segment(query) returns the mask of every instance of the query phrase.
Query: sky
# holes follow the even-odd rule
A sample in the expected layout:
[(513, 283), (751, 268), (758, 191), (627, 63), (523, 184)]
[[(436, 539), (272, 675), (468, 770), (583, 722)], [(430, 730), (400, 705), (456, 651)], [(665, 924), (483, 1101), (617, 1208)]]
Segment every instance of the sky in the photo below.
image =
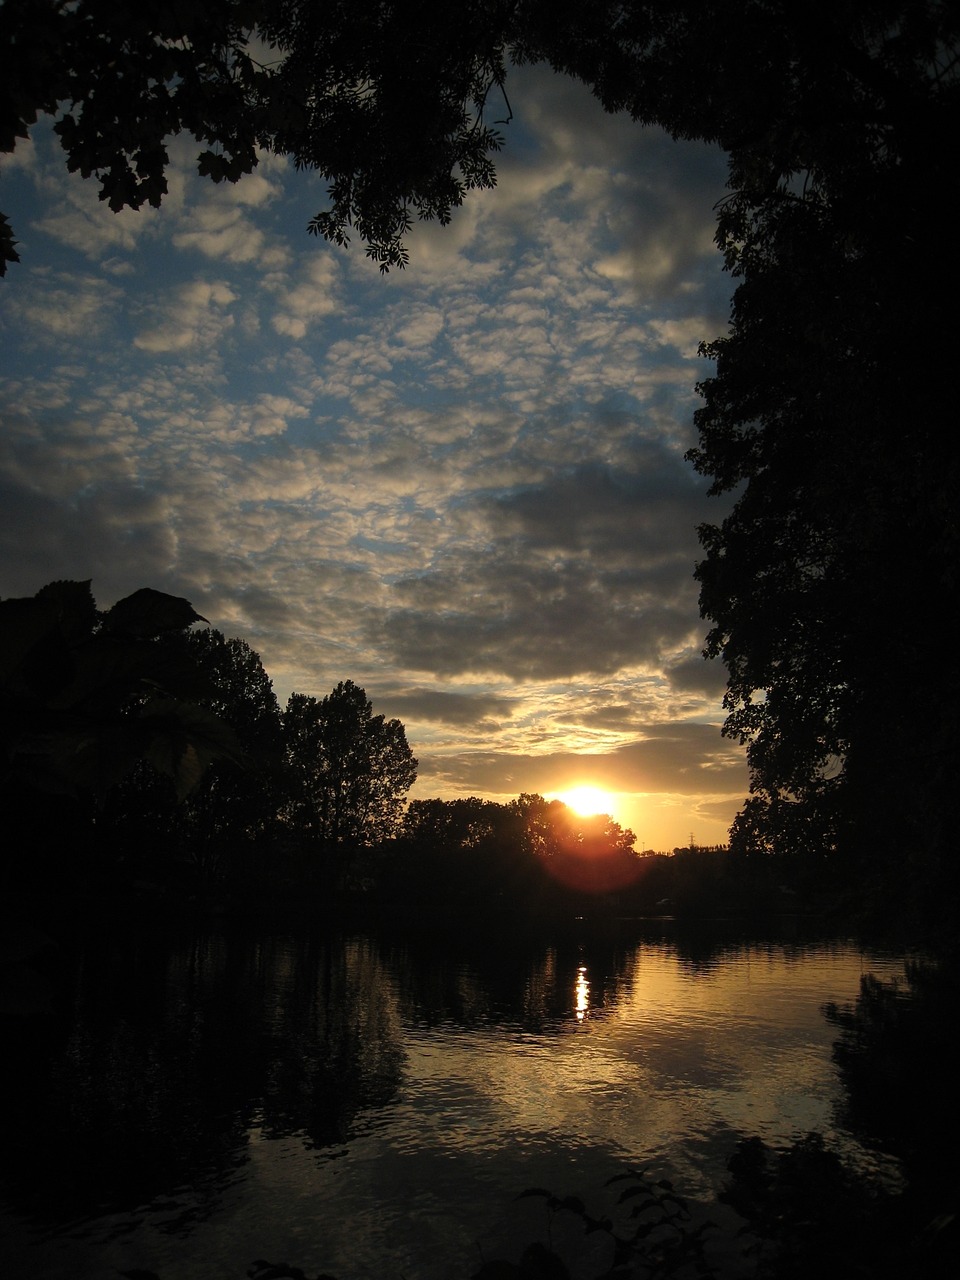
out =
[(2, 164), (0, 206), (13, 223), (21, 258), (0, 285), (0, 597), (30, 595), (54, 578), (88, 579), (101, 608), (144, 585), (185, 597), (219, 631), (245, 639), (260, 655), (282, 705), (292, 691), (323, 697), (342, 679), (364, 686), (376, 713), (401, 719), (420, 768), (412, 798), (474, 796), (505, 802), (525, 791), (557, 796), (578, 785), (606, 790), (612, 816), (636, 833), (638, 850), (721, 843), (748, 790), (742, 747), (721, 737), (723, 668), (700, 657), (707, 626), (698, 613), (696, 526), (726, 513), (682, 456), (694, 442), (695, 383), (712, 373), (696, 347), (726, 331), (732, 285), (712, 237), (726, 178), (723, 154), (605, 114), (584, 87), (529, 66), (508, 78), (512, 112), (494, 191), (473, 194), (448, 227), (421, 223), (409, 238), (410, 267), (382, 276), (357, 242), (347, 252), (306, 234), (306, 222), (325, 205), (322, 180), (270, 155), (239, 185), (216, 185), (195, 175), (196, 142), (175, 139), (163, 209), (110, 213), (93, 181), (70, 175), (46, 122)]

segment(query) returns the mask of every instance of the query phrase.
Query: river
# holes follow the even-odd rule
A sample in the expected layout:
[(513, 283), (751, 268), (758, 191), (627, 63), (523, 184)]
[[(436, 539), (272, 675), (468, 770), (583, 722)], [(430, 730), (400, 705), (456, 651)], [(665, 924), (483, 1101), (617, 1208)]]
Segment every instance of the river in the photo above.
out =
[(602, 1242), (547, 1214), (542, 1197), (517, 1197), (525, 1189), (542, 1188), (606, 1208), (609, 1178), (632, 1166), (671, 1180), (695, 1209), (711, 1204), (739, 1138), (752, 1134), (781, 1147), (814, 1129), (864, 1172), (895, 1181), (896, 1162), (861, 1147), (838, 1123), (839, 1079), (830, 1051), (837, 1034), (822, 1008), (853, 1003), (866, 972), (887, 980), (903, 975), (902, 955), (864, 950), (854, 939), (817, 937), (788, 922), (760, 937), (734, 925), (690, 926), (653, 920), (591, 930), (583, 921), (555, 937), (527, 937), (516, 923), (465, 936), (394, 926), (390, 931), (211, 927), (104, 931), (72, 942), (56, 1016), (28, 1020), (16, 1051), (4, 1164), (3, 1249), (8, 1273), (47, 1280), (106, 1280), (139, 1268), (168, 1280), (243, 1278), (254, 1260), (282, 1261), (344, 1280), (465, 1280), (487, 1259), (517, 1256), (525, 1243), (538, 1238), (563, 1251), (573, 1275), (596, 1275)]

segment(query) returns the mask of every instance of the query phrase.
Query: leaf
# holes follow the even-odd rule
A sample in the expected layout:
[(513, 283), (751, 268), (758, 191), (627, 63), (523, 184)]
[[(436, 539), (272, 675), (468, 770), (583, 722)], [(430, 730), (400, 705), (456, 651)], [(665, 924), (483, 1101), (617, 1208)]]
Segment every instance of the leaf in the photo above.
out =
[(573, 1196), (565, 1196), (559, 1202), (559, 1206), (579, 1215), (584, 1215), (586, 1211), (584, 1202), (579, 1197)]
[(206, 622), (205, 618), (197, 614), (188, 600), (149, 588), (142, 588), (115, 603), (104, 619), (103, 628), (109, 634), (137, 638), (151, 638), (168, 631), (182, 630), (199, 621)]
[(208, 149), (198, 154), (197, 160), (199, 176), (208, 176), (216, 183), (222, 182), (227, 175), (228, 162), (224, 156)]
[[(649, 1195), (649, 1191), (647, 1187), (643, 1185), (634, 1185), (623, 1190), (618, 1198), (618, 1203), (623, 1203), (640, 1195)], [(656, 1204), (656, 1200), (651, 1197), (646, 1203), (650, 1205)], [(638, 1206), (642, 1208), (646, 1206)]]
[(638, 1170), (629, 1169), (607, 1179), (604, 1185), (610, 1186), (618, 1182), (629, 1180), (634, 1180), (643, 1181), (646, 1174), (646, 1169)]
[(239, 765), (243, 763), (243, 754), (233, 730), (210, 710), (194, 703), (177, 701), (161, 697), (151, 700), (143, 710), (138, 723), (148, 734), (143, 756), (159, 771), (172, 779), (179, 799), (183, 799), (195, 789), (209, 765), (217, 760), (227, 759)]

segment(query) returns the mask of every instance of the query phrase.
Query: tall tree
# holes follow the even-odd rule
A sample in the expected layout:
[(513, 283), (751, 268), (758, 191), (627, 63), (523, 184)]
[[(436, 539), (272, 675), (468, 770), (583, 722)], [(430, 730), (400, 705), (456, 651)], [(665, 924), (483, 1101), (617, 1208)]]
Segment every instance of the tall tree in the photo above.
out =
[(7, 846), (22, 856), (8, 859), (6, 871), (24, 879), (89, 876), (99, 857), (109, 853), (103, 818), (113, 796), (135, 770), (160, 779), (171, 806), (195, 790), (214, 761), (240, 760), (239, 744), (229, 727), (198, 700), (198, 669), (183, 647), (170, 647), (167, 638), (200, 619), (187, 601), (144, 587), (101, 613), (96, 607), (88, 582), (59, 581), (47, 585), (32, 597), (0, 600), (0, 789)]
[(956, 738), (960, 682), (941, 660), (956, 582), (958, 451), (950, 413), (954, 379), (933, 335), (942, 330), (958, 279), (952, 255), (945, 256), (958, 189), (956, 166), (936, 142), (941, 131), (956, 132), (960, 102), (958, 16), (949, 6), (877, 4), (817, 12), (827, 39), (818, 53), (798, 13), (784, 34), (809, 71), (770, 126), (732, 152), (731, 196), (720, 213), (719, 239), (737, 284), (729, 335), (704, 350), (716, 363), (716, 375), (703, 383), (694, 466), (711, 479), (713, 492), (737, 495), (731, 515), (700, 533), (707, 556), (699, 567), (702, 612), (713, 623), (706, 649), (729, 668), (726, 732), (747, 744), (753, 794), (733, 827), (736, 848), (779, 852), (810, 864), (837, 850), (861, 878), (894, 867), (902, 903), (902, 853), (912, 857), (911, 882), (925, 881), (937, 900), (955, 880), (945, 797), (959, 765)]
[(726, 732), (747, 744), (752, 794), (733, 828), (734, 846), (815, 864), (837, 852), (862, 882), (885, 864), (902, 893), (902, 854), (909, 850), (913, 884), (927, 881), (928, 905), (957, 900), (948, 795), (959, 764), (955, 728), (960, 715), (960, 681), (942, 660), (956, 587), (958, 447), (952, 424), (953, 374), (935, 335), (951, 331), (958, 272), (950, 245), (960, 178), (942, 138), (956, 136), (960, 119), (960, 11), (939, 0), (873, 0), (829, 5), (767, 0), (699, 4), (670, 0), (655, 5), (601, 0), (576, 19), (572, 7), (533, 3), (520, 47), (589, 82), (606, 106), (665, 127), (676, 136), (715, 140), (730, 154), (730, 192), (719, 208), (718, 241), (736, 285), (728, 336), (702, 349), (717, 369), (700, 387), (699, 445), (689, 456), (717, 493), (736, 499), (727, 519), (699, 530), (706, 557), (697, 568), (709, 655), (722, 657), (729, 671)]
[(215, 763), (183, 807), (181, 817), (195, 861), (215, 876), (229, 859), (242, 860), (245, 849), (271, 831), (280, 802), (279, 787), (282, 752), (280, 708), (259, 654), (240, 638), (228, 639), (217, 629), (209, 628), (188, 632), (183, 639), (204, 683), (202, 702), (232, 727), (243, 754), (243, 766), (229, 762)]
[(282, 717), (289, 793), (287, 817), (294, 831), (330, 846), (356, 846), (378, 842), (396, 834), (406, 794), (416, 779), (417, 763), (408, 744), (402, 722), (373, 715), (372, 705), (363, 689), (346, 680), (321, 700), (302, 694), (292, 693)]
[(191, 690), (199, 706), (230, 728), (237, 748), (233, 759), (214, 761), (191, 793), (179, 802), (168, 782), (142, 767), (132, 771), (105, 799), (100, 824), (126, 861), (150, 876), (175, 861), (192, 866), (192, 873), (208, 885), (240, 874), (252, 854), (252, 845), (271, 830), (279, 805), (279, 776), (282, 757), (280, 711), (271, 683), (256, 652), (243, 639), (228, 639), (214, 627), (174, 633), (161, 643), (171, 657), (186, 664), (192, 673)]

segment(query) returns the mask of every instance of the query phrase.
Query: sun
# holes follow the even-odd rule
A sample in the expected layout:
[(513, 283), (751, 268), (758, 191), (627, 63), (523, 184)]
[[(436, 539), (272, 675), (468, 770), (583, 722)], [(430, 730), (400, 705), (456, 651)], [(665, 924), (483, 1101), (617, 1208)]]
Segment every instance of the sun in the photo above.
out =
[(556, 798), (582, 817), (589, 817), (598, 814), (610, 814), (613, 807), (613, 798), (610, 792), (596, 787), (586, 786), (579, 786), (556, 793)]

